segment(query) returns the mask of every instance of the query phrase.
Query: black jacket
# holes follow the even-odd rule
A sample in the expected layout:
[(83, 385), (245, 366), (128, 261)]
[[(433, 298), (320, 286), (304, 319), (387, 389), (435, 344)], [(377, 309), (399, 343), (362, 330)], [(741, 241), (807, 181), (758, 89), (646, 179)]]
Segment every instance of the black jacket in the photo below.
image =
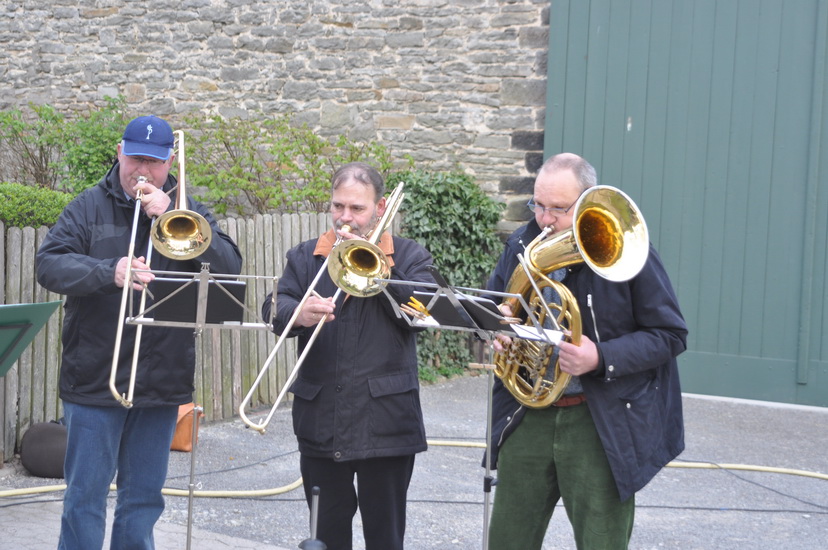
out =
[[(325, 324), (312, 346), (290, 389), (295, 397), (292, 410), (294, 431), (298, 439), (300, 453), (309, 456), (331, 458), (337, 461), (407, 455), (426, 450), (425, 430), (420, 402), (416, 348), (416, 329), (395, 315), (388, 298), (384, 293), (365, 298), (349, 297), (343, 293), (337, 301), (334, 321)], [(281, 334), (324, 260), (321, 255), (314, 255), (316, 240), (309, 240), (288, 251), (285, 270), (278, 283), (274, 331)], [(411, 240), (395, 237), (391, 279), (434, 283), (426, 267), (432, 264), (432, 257), (425, 248)], [(418, 286), (387, 284), (386, 288), (397, 304), (406, 303), (414, 290), (428, 290)], [(333, 296), (337, 289), (325, 270), (315, 290), (322, 296)], [(299, 338), (299, 354), (304, 349), (315, 327), (298, 327), (289, 334)], [(269, 295), (263, 305), (263, 318), (270, 318), (271, 304)]]
[[(611, 282), (599, 276), (583, 264), (572, 266), (563, 282), (576, 296), (583, 324), (583, 333), (596, 343), (600, 358), (598, 371), (580, 377), (589, 408), (611, 467), (622, 501), (645, 486), (661, 468), (684, 450), (684, 434), (680, 387), (676, 357), (686, 349), (687, 329), (668, 276), (655, 249), (651, 246), (646, 264), (637, 276), (626, 282)], [(493, 393), (492, 466), (496, 467), (497, 449), (519, 424), (525, 411), (498, 379)], [(490, 290), (503, 291), (518, 262), (516, 256), (541, 230), (533, 219), (511, 236), (488, 284)]]
[[(123, 288), (115, 286), (114, 277), (117, 262), (128, 253), (135, 208), (120, 186), (117, 162), (97, 185), (79, 194), (64, 210), (55, 226), (51, 228), (36, 256), (37, 281), (46, 289), (66, 296), (62, 338), (63, 352), (60, 373), (60, 397), (66, 401), (85, 405), (120, 406), (110, 392), (109, 383), (117, 326)], [(178, 405), (191, 401), (194, 388), (194, 346), (192, 329), (144, 326), (142, 336), (134, 396), (134, 406)], [(212, 273), (237, 274), (241, 269), (241, 254), (233, 241), (221, 231), (205, 207), (188, 198), (188, 208), (197, 211), (209, 221), (213, 235), (209, 248), (199, 257), (186, 261), (171, 260), (154, 251), (151, 262), (152, 270), (197, 272), (203, 262), (209, 263)], [(116, 387), (126, 394), (137, 326), (128, 324), (123, 330)], [(151, 220), (140, 212), (134, 256), (147, 256)], [(176, 184), (175, 179), (170, 175), (163, 188), (166, 192)], [(133, 303), (137, 311), (140, 293), (135, 290)]]

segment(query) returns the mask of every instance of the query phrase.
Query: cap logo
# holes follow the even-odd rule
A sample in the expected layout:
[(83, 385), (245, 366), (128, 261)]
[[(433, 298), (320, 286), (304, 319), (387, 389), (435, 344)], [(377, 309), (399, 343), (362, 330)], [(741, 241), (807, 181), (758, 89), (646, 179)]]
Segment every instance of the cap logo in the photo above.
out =
[(150, 123), (148, 126), (147, 124), (147, 134), (146, 139), (149, 140), (152, 132), (153, 131), (152, 126)]

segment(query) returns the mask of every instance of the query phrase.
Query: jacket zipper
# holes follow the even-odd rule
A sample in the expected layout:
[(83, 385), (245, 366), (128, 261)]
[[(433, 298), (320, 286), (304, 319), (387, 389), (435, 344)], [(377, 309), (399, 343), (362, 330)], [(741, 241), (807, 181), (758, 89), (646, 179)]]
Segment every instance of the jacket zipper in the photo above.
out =
[(592, 301), (592, 297), (591, 293), (587, 293), (587, 304), (591, 314), (596, 341), (599, 342), (601, 341), (597, 327), (597, 324), (594, 310)]
[(523, 406), (521, 405), (513, 412), (504, 428), (501, 432), (499, 440), (497, 443), (497, 448), (501, 447), (504, 441), (504, 436), (512, 423), (513, 423), (516, 416)]

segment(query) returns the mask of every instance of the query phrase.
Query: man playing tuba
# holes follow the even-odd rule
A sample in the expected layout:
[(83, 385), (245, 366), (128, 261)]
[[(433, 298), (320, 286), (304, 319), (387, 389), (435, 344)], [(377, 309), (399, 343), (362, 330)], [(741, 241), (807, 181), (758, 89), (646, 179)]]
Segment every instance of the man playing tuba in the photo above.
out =
[[(551, 360), (571, 378), (560, 398), (547, 408), (529, 407), (515, 399), (498, 377), (493, 392), (493, 416), (491, 464), (498, 472), (489, 536), (490, 547), (499, 550), (540, 550), (556, 503), (562, 499), (579, 549), (626, 549), (633, 529), (635, 495), (658, 471), (684, 449), (683, 419), (676, 357), (685, 350), (687, 330), (671, 283), (656, 251), (651, 247), (642, 269), (628, 281), (609, 281), (582, 263), (566, 266), (547, 274), (552, 280), (561, 281), (574, 297), (582, 314), (580, 343), (561, 342)], [(597, 184), (595, 170), (584, 158), (565, 152), (547, 160), (538, 173), (530, 206), (535, 218), (511, 235), (487, 286), (491, 290), (505, 292), (511, 275), (519, 266), (518, 255), (548, 226), (556, 233), (572, 228), (575, 206), (583, 192)], [(499, 352), (511, 343), (506, 338), (494, 345)], [(543, 296), (555, 308), (554, 296)]]

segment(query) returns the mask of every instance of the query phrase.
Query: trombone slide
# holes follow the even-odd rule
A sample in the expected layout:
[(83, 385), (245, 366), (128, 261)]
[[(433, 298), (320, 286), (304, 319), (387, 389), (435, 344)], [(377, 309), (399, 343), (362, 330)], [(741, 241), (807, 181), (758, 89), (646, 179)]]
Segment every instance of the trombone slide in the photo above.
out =
[[(131, 408), (133, 404), (134, 389), (136, 378), (140, 339), (142, 326), (138, 325), (136, 335), (136, 342), (133, 352), (130, 380), (127, 393), (122, 395), (116, 387), (116, 381), (123, 329), (126, 322), (126, 308), (133, 285), (133, 275), (132, 262), (134, 255), (138, 223), (143, 193), (139, 190), (135, 199), (135, 210), (132, 227), (122, 294), (117, 326), (109, 384), (110, 390), (117, 401), (126, 408)], [(143, 309), (146, 297), (146, 288), (143, 289), (141, 299), (141, 308)], [(147, 251), (146, 264), (150, 264), (152, 247)]]

